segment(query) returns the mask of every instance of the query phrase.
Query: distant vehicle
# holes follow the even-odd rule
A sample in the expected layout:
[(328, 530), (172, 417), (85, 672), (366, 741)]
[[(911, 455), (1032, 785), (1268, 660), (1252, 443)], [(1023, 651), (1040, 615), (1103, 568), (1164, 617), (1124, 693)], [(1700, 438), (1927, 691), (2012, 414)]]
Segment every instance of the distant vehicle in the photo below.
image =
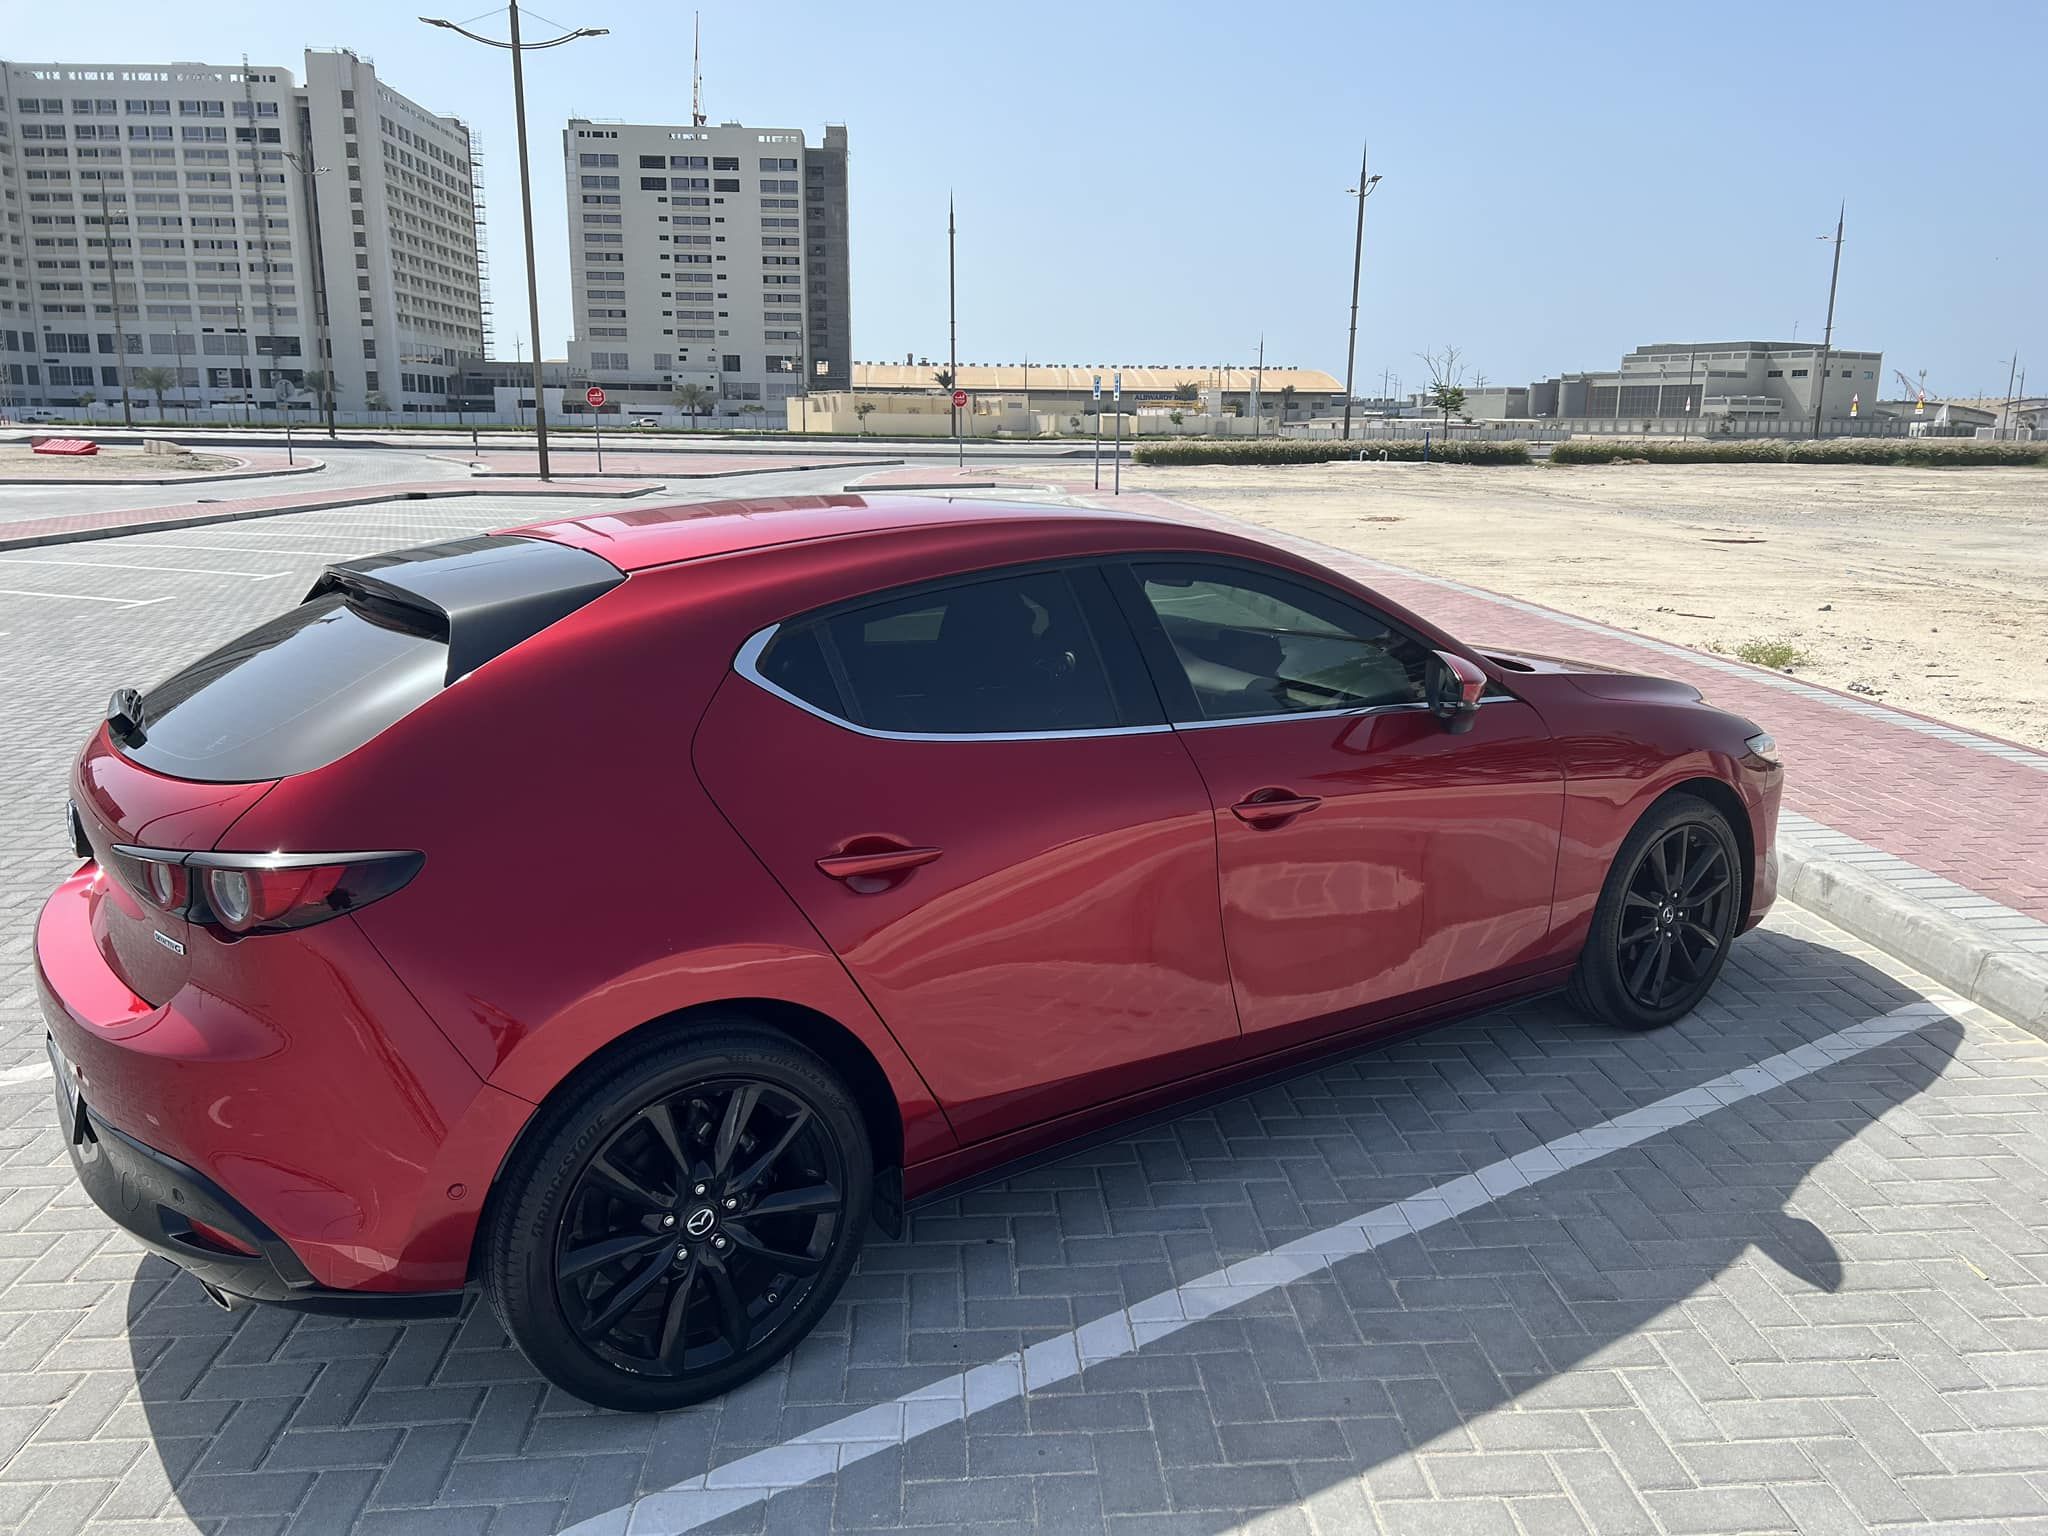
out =
[[(69, 841), (78, 861), (40, 916), (35, 963), (64, 1137), (83, 1187), (114, 1221), (196, 1276), (213, 1298), (390, 1318), (453, 1312), (476, 1283), (527, 1358), (561, 1388), (612, 1409), (674, 1409), (738, 1386), (796, 1345), (845, 1282), (872, 1221), (900, 1235), (904, 1203), (1110, 1124), (1327, 1051), (1560, 987), (1589, 1015), (1631, 1029), (1670, 1024), (1705, 999), (1734, 941), (1772, 905), (1781, 768), (1770, 736), (1679, 682), (1468, 645), (1353, 581), (1282, 549), (1205, 528), (1076, 509), (835, 496), (637, 509), (435, 544), (330, 566), (302, 602), (144, 693), (120, 687), (70, 774)], [(1439, 1132), (1491, 1145), (1447, 1106)]]
[(634, 420), (632, 424), (635, 428), (651, 428), (658, 427), (662, 424), (658, 418), (651, 416), (643, 416)]

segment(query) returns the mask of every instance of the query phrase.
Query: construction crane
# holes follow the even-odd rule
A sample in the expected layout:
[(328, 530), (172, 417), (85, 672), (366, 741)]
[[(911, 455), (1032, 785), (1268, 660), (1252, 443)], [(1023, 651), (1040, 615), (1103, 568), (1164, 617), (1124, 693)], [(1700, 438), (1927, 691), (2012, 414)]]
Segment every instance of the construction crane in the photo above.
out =
[(1894, 374), (1905, 393), (1905, 397), (1924, 404), (1927, 398), (1925, 386), (1926, 370), (1920, 370), (1917, 384), (1902, 371), (1895, 367)]

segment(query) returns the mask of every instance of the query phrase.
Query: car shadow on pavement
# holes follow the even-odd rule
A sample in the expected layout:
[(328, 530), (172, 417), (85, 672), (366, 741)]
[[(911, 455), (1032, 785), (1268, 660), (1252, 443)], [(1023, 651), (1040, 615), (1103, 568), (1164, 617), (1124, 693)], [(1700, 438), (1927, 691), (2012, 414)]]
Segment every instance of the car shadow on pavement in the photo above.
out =
[[(917, 1212), (906, 1241), (873, 1240), (840, 1301), (785, 1363), (720, 1401), (653, 1418), (601, 1413), (542, 1383), (474, 1301), (459, 1320), (399, 1325), (217, 1310), (162, 1260), (142, 1259), (127, 1295), (127, 1334), (150, 1432), (175, 1501), (203, 1526), (245, 1516), (250, 1530), (554, 1531), (1079, 1325), (1228, 1264), (1920, 1000), (1917, 992), (1848, 954), (1774, 928), (1745, 939), (1707, 1005), (1672, 1029), (1635, 1035), (1588, 1024), (1554, 1000), (1516, 1006), (1348, 1057)], [(1855, 1175), (1815, 1170), (1942, 1075), (1963, 1030), (1937, 1014), (1906, 1035), (1334, 1265), (1023, 1399), (1004, 1402), (718, 1520), (715, 1530), (963, 1526), (1088, 1531), (1127, 1515), (1210, 1532), (1307, 1501), (1324, 1528), (1369, 1529), (1402, 1499), (1516, 1495), (1634, 1509), (1641, 1487), (1695, 1488), (1671, 1451), (1667, 1417), (1787, 1406), (1799, 1375), (1843, 1367), (1786, 1360), (1763, 1331), (1859, 1284), (1854, 1240), (1885, 1230), (1863, 1214), (1886, 1201)]]

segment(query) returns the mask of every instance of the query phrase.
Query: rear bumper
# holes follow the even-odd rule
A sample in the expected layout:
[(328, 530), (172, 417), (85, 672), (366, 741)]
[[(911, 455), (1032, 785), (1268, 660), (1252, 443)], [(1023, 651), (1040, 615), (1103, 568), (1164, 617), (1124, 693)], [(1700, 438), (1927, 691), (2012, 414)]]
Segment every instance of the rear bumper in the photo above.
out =
[[(64, 1126), (78, 1176), (101, 1208), (142, 1241), (230, 1295), (330, 1310), (389, 1312), (416, 1297), (458, 1295), (465, 1285), (476, 1219), (499, 1160), (530, 1107), (481, 1085), (348, 919), (236, 946), (193, 943), (193, 977), (163, 1004), (153, 1005), (131, 992), (95, 945), (84, 893), (99, 872), (89, 863), (52, 895), (37, 926), (35, 980), (54, 1055), (86, 1108)], [(192, 1238), (194, 1219), (256, 1249), (256, 1261)]]
[[(319, 1285), (287, 1244), (242, 1205), (198, 1171), (111, 1126), (68, 1086), (69, 1068), (50, 1043), (60, 1129), (80, 1184), (103, 1212), (142, 1243), (226, 1297), (313, 1312), (355, 1316), (426, 1317), (451, 1315), (460, 1308), (464, 1292), (370, 1292), (342, 1290)], [(252, 1251), (246, 1254), (227, 1251), (195, 1230), (195, 1222), (229, 1236)]]

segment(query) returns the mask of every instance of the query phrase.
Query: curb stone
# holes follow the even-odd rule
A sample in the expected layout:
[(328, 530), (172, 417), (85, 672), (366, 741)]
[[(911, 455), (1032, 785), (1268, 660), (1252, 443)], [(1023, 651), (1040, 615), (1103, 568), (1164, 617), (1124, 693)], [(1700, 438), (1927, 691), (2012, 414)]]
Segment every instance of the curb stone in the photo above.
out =
[(1846, 862), (1813, 849), (1795, 834), (1780, 828), (1777, 844), (1780, 873), (1779, 895), (1898, 958), (1966, 998), (2001, 1015), (2036, 1035), (2048, 1039), (2048, 961), (1933, 906)]

